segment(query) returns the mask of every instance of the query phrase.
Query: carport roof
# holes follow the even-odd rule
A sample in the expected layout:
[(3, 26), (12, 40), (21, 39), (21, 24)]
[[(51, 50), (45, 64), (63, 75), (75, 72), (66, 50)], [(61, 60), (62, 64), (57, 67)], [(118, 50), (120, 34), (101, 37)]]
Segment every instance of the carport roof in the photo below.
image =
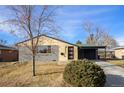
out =
[(83, 48), (106, 48), (106, 46), (100, 46), (96, 45), (84, 44), (77, 44), (78, 47)]
[(124, 49), (124, 46), (121, 46), (113, 48), (114, 50), (123, 49)]

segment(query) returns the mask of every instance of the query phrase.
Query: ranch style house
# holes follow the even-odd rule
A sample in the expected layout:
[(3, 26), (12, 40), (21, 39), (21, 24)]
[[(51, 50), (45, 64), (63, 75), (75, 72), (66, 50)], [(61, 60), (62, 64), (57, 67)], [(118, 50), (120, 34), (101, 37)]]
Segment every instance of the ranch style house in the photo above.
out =
[[(98, 49), (102, 49), (106, 50), (106, 46), (101, 46), (85, 45), (79, 45), (73, 44), (63, 40), (55, 38), (56, 37), (53, 37), (45, 35), (40, 35), (39, 37), (38, 35), (39, 39), (37, 50), (36, 61), (40, 62), (43, 61), (57, 61), (62, 62), (62, 61), (66, 62), (72, 60), (78, 60), (86, 58), (87, 59), (95, 59), (93, 60), (99, 59), (98, 53)], [(30, 46), (31, 44), (31, 40), (29, 39), (24, 41), (23, 41), (16, 44), (17, 48), (18, 46), (19, 56), (19, 61), (22, 62), (27, 61), (27, 62), (32, 60), (31, 51), (24, 45), (26, 45)], [(35, 39), (38, 37), (35, 37), (33, 38), (35, 42)]]

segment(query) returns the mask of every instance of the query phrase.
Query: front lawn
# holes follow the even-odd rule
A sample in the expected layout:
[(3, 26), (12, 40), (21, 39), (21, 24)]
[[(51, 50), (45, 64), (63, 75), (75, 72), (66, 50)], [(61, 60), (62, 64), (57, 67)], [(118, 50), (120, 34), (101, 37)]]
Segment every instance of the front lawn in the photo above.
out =
[(69, 86), (63, 81), (62, 77), (65, 65), (59, 65), (56, 63), (51, 62), (49, 63), (40, 63), (40, 62), (36, 64), (36, 75), (38, 76), (32, 77), (32, 64), (31, 62), (23, 63), (17, 63), (11, 62), (13, 63), (0, 63), (0, 86), (32, 86), (36, 87), (35, 86), (47, 87), (58, 86), (58, 87)]

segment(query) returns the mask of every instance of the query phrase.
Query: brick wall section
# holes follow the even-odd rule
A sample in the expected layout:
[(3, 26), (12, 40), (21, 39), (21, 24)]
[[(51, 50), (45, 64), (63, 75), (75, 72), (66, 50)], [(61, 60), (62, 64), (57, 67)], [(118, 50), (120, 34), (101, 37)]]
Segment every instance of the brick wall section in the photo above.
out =
[(16, 50), (0, 50), (1, 51), (0, 58), (0, 62), (7, 62), (14, 61), (18, 61), (18, 51)]

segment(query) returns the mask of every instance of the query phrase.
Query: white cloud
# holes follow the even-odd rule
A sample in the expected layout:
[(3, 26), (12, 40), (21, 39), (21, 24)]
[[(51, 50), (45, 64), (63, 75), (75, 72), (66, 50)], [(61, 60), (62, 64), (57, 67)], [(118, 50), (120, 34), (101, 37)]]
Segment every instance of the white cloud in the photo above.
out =
[[(112, 7), (103, 6), (105, 7), (100, 7), (86, 6), (80, 6), (83, 7), (77, 10), (79, 11), (72, 11), (74, 10), (70, 11), (69, 12), (68, 7), (65, 8), (67, 9), (63, 8), (58, 11), (59, 16), (60, 15), (65, 16), (72, 18), (73, 16), (73, 18), (75, 17), (79, 17), (83, 16), (81, 17), (91, 16), (98, 15), (103, 13), (107, 13), (115, 10), (119, 8), (117, 6), (115, 7), (116, 6)], [(78, 7), (72, 6), (70, 7), (76, 8)]]
[(114, 10), (118, 8), (112, 8), (114, 7), (110, 8), (103, 8), (93, 9), (92, 11), (92, 9), (88, 11), (84, 11), (83, 14), (83, 15), (87, 16), (91, 16), (90, 15), (92, 16), (95, 15), (99, 15), (100, 14), (109, 12)]

